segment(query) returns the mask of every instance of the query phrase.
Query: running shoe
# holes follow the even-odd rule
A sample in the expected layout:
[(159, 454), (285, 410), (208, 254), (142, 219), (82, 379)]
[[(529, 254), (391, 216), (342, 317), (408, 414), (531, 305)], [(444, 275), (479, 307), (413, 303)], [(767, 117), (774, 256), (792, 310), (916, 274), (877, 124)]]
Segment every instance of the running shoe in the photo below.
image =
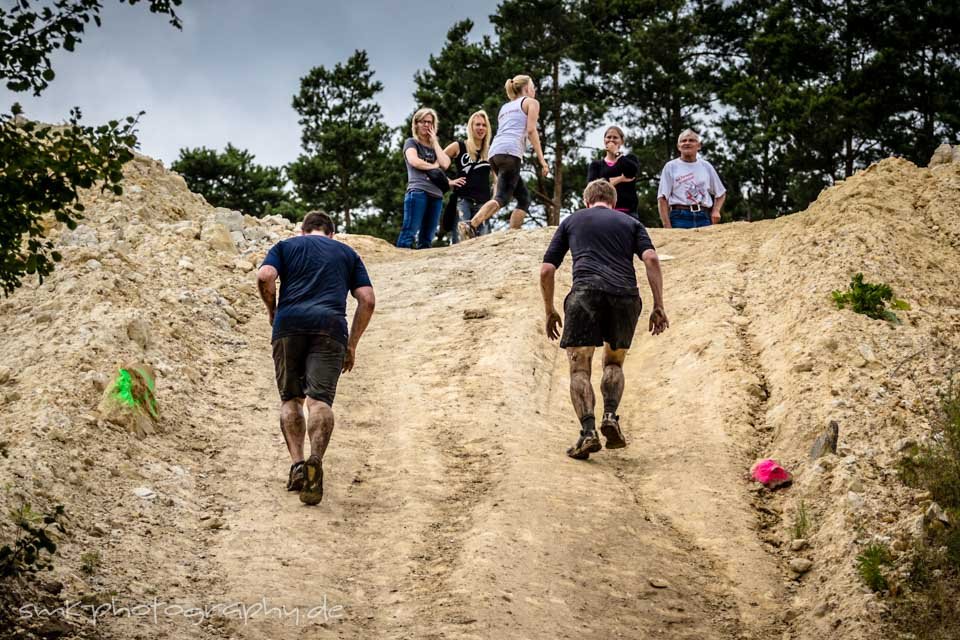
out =
[(462, 241), (475, 238), (478, 236), (477, 231), (470, 222), (460, 221), (458, 224), (458, 229), (461, 242)]
[(627, 445), (619, 425), (619, 416), (612, 413), (605, 413), (602, 420), (600, 430), (606, 440), (605, 448), (612, 449), (617, 449), (626, 447)]
[(599, 438), (595, 431), (588, 431), (581, 434), (580, 438), (574, 446), (568, 449), (566, 453), (569, 457), (580, 460), (585, 460), (589, 458), (590, 453), (599, 452), (602, 448)]
[(304, 464), (304, 482), (299, 494), (300, 501), (308, 505), (315, 505), (321, 502), (323, 495), (323, 473), (321, 460), (315, 456), (311, 456)]
[(287, 491), (294, 491), (299, 492), (303, 486), (305, 473), (304, 472), (304, 462), (300, 461), (291, 465), (287, 485)]

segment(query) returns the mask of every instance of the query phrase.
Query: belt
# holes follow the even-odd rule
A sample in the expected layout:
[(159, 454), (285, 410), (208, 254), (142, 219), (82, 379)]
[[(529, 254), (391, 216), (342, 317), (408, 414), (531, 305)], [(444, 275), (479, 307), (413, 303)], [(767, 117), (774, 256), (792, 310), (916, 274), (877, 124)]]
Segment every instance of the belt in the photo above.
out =
[(669, 206), (671, 211), (710, 212), (712, 209), (712, 205), (709, 207), (702, 207), (698, 204), (689, 204), (683, 205), (673, 204)]

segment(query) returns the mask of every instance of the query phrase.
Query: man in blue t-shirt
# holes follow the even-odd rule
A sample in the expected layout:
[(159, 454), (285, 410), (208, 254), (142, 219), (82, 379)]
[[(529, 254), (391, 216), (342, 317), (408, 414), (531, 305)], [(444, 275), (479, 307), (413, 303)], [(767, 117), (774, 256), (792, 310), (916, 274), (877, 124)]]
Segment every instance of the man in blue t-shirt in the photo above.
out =
[[(592, 358), (596, 347), (604, 346), (602, 390), (604, 412), (600, 429), (606, 440), (606, 448), (614, 449), (627, 446), (616, 413), (624, 388), (622, 365), (630, 347), (642, 307), (633, 262), (634, 254), (644, 262), (654, 304), (648, 327), (655, 336), (670, 326), (663, 306), (661, 269), (655, 249), (643, 225), (634, 219), (614, 211), (617, 199), (615, 188), (604, 180), (595, 180), (587, 185), (583, 196), (588, 208), (576, 212), (561, 222), (544, 256), (540, 274), (541, 290), (545, 306), (547, 336), (552, 340), (561, 337), (557, 327), (564, 326), (560, 346), (566, 349), (570, 367), (571, 396), (581, 427), (578, 442), (566, 452), (574, 459), (585, 459), (602, 448), (596, 431), (594, 409), (595, 397), (590, 378)], [(564, 303), (565, 327), (554, 305), (555, 273), (569, 250), (573, 257), (573, 286)]]
[[(258, 272), (258, 289), (267, 309), (272, 331), (272, 344), (276, 378), (281, 400), (281, 428), (293, 463), (288, 476), (287, 490), (298, 491), (301, 502), (313, 505), (322, 501), (323, 489), (322, 459), (334, 428), (333, 402), (339, 375), (353, 369), (357, 345), (372, 316), (375, 305), (374, 291), (362, 260), (352, 248), (333, 239), (335, 228), (332, 219), (323, 212), (311, 212), (304, 217), (300, 236), (281, 241), (271, 248)], [(346, 320), (346, 296), (349, 291), (359, 302), (348, 334)], [(304, 462), (304, 434), (309, 433), (311, 456)], [(276, 283), (278, 277), (281, 282), (278, 302)], [(307, 422), (304, 417), (304, 404), (310, 417)]]

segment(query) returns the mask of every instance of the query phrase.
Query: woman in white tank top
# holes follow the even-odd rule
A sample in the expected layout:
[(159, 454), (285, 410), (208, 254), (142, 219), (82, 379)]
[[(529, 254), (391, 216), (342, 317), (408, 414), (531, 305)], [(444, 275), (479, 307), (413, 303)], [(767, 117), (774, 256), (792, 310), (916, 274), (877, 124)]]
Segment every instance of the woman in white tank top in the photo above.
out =
[(521, 161), (526, 149), (526, 141), (528, 137), (537, 156), (543, 177), (549, 176), (549, 168), (544, 158), (537, 128), (540, 108), (539, 102), (535, 99), (536, 87), (529, 75), (519, 75), (506, 81), (505, 88), (510, 101), (501, 108), (498, 117), (498, 129), (490, 147), (490, 165), (497, 178), (496, 195), (480, 209), (470, 222), (461, 222), (458, 227), (460, 237), (464, 240), (476, 237), (478, 228), (514, 197), (517, 201), (517, 206), (510, 216), (510, 227), (517, 230), (521, 227), (530, 205), (529, 194), (520, 174)]

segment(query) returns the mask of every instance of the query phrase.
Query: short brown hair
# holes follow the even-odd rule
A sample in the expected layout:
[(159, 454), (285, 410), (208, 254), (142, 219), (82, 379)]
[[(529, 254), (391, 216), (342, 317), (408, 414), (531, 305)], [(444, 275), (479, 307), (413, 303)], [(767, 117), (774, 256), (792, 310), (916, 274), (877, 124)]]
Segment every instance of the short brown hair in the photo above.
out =
[(315, 230), (322, 230), (326, 235), (331, 236), (336, 232), (335, 224), (330, 216), (323, 211), (309, 211), (304, 218), (302, 224), (302, 229), (303, 233), (309, 233)]
[(616, 206), (617, 196), (615, 188), (608, 182), (602, 179), (598, 179), (589, 183), (586, 187), (583, 193), (583, 200), (588, 207), (598, 202), (603, 202), (612, 206)]

